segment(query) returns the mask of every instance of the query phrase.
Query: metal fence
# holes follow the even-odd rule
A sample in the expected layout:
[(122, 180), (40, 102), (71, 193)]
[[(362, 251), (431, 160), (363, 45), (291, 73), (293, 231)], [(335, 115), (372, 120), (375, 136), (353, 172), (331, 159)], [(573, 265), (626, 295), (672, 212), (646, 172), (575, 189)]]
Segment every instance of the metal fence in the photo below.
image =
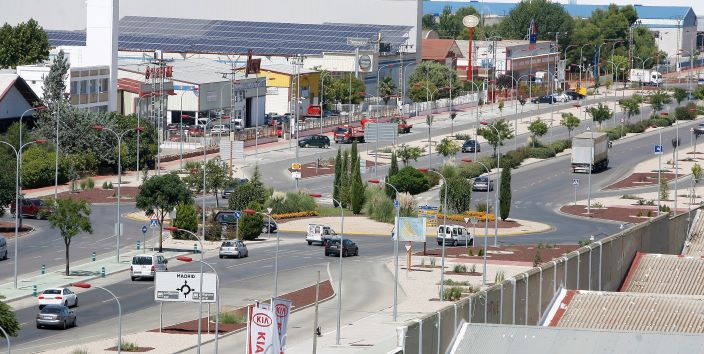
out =
[(472, 323), (484, 323), (526, 325), (537, 325), (556, 294), (561, 288), (587, 290), (618, 291), (637, 252), (672, 254), (679, 254), (687, 235), (688, 217), (685, 213), (672, 218), (664, 215), (576, 250), (563, 257), (540, 265), (426, 316), (407, 322), (405, 326), (399, 327), (399, 347), (406, 354), (414, 354), (445, 353), (451, 342), (457, 328), (462, 320)]

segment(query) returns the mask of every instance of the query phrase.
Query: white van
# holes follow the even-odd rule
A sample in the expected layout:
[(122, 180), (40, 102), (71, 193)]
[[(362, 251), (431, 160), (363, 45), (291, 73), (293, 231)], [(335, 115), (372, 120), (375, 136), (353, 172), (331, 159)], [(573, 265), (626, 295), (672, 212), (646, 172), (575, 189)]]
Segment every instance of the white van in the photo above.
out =
[(156, 272), (165, 271), (169, 271), (167, 266), (168, 260), (163, 257), (163, 255), (156, 253), (158, 254), (146, 254), (136, 255), (132, 257), (130, 269), (131, 280), (134, 281), (138, 278), (147, 278), (154, 279)]
[(462, 226), (456, 225), (447, 225), (446, 229), (443, 225), (438, 226), (437, 245), (442, 245), (444, 239), (446, 243), (448, 243), (453, 246), (456, 246), (460, 244), (467, 246), (474, 246), (474, 238), (466, 228)]
[(321, 245), (325, 245), (325, 242), (337, 236), (336, 232), (332, 229), (330, 225), (324, 224), (309, 224), (307, 233), (306, 238), (308, 245), (312, 245), (313, 243), (317, 243)]
[(8, 254), (7, 245), (5, 237), (1, 236), (0, 237), (0, 260), (5, 260), (8, 258)]

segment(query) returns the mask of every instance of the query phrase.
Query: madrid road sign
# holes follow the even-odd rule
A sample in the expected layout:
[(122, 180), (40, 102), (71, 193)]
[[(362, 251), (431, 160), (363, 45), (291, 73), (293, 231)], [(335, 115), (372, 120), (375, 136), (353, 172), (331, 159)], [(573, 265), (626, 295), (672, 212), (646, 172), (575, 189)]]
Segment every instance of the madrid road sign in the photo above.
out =
[[(156, 272), (154, 296), (155, 301), (174, 302), (199, 302), (201, 294), (200, 285), (200, 278), (201, 274), (198, 272)], [(203, 273), (203, 279), (202, 302), (211, 303), (216, 301), (216, 276), (212, 273)]]

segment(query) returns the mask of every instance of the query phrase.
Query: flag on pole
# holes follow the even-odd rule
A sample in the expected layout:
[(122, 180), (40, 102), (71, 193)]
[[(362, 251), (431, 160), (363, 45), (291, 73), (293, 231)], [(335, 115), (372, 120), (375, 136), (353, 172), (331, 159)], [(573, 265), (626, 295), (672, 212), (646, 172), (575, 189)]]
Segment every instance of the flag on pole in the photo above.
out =
[(528, 31), (528, 35), (527, 35), (529, 42), (529, 50), (533, 50), (535, 48), (535, 44), (537, 41), (537, 25), (534, 17), (532, 19), (529, 25)]

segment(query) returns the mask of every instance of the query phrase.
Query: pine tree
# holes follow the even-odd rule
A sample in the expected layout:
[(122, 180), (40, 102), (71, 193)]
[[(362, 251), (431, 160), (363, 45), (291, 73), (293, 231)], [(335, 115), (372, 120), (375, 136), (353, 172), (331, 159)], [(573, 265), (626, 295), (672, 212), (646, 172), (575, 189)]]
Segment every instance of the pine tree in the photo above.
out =
[(502, 220), (506, 220), (509, 216), (511, 205), (512, 192), (511, 191), (511, 168), (503, 168), (501, 174), (500, 197), (500, 216)]
[(361, 213), (364, 202), (365, 186), (362, 181), (361, 176), (360, 165), (356, 163), (353, 167), (352, 181), (350, 189), (350, 196), (352, 212), (355, 214), (359, 214)]
[(333, 194), (333, 207), (338, 207), (339, 206), (336, 200), (340, 200), (341, 178), (343, 173), (342, 168), (342, 154), (341, 149), (338, 149), (337, 155), (335, 161), (335, 171), (334, 175)]
[(350, 155), (351, 159), (350, 168), (350, 173), (354, 173), (354, 166), (359, 164), (359, 156), (357, 143), (355, 140), (352, 145)]
[[(388, 172), (386, 179), (386, 182), (388, 182), (392, 176), (396, 175), (397, 174), (399, 170), (397, 157), (395, 152), (393, 152), (391, 158), (390, 166)], [(386, 186), (385, 185), (386, 193), (390, 198), (395, 198), (395, 192), (392, 187)]]
[(343, 154), (341, 170), (340, 187), (339, 199), (341, 203), (343, 208), (347, 207), (349, 200), (349, 188), (351, 179), (349, 169), (350, 171), (350, 155), (348, 150), (344, 150)]

